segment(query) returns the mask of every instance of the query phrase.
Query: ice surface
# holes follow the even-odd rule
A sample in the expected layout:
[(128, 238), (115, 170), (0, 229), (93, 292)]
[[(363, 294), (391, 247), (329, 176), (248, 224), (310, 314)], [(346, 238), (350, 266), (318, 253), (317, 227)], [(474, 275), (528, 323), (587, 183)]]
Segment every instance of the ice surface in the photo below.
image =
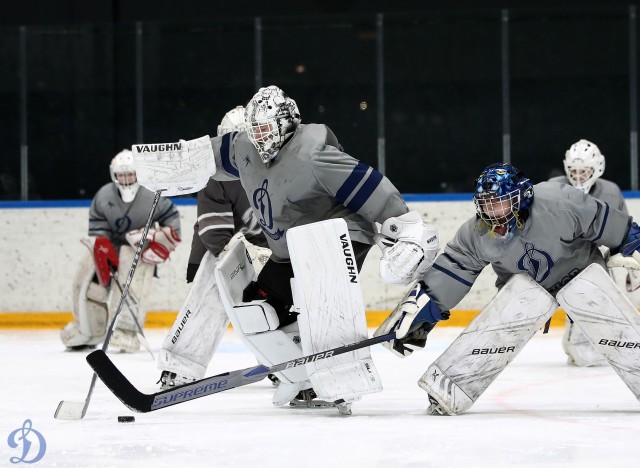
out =
[[(146, 414), (136, 414), (136, 423), (117, 423), (117, 416), (132, 414), (98, 381), (85, 419), (78, 421), (59, 421), (52, 418), (59, 400), (85, 400), (92, 373), (84, 359), (85, 353), (64, 352), (56, 331), (0, 330), (0, 352), (4, 382), (0, 387), (0, 466), (19, 466), (10, 462), (10, 458), (22, 455), (22, 445), (11, 449), (7, 438), (29, 418), (48, 444), (44, 457), (32, 466), (80, 467), (287, 467), (534, 467), (640, 466), (640, 404), (610, 367), (578, 368), (567, 366), (560, 344), (561, 329), (552, 329), (549, 335), (538, 334), (465, 415), (450, 417), (427, 416), (427, 397), (415, 382), (461, 329), (443, 328), (432, 331), (426, 349), (401, 360), (377, 345), (372, 350), (385, 390), (353, 404), (353, 416), (340, 416), (336, 409), (297, 409), (271, 406), (272, 388), (268, 380)], [(131, 355), (109, 353), (113, 360), (138, 388), (149, 393), (155, 390), (159, 374), (147, 351)], [(209, 369), (208, 375), (255, 365), (256, 361), (230, 330)], [(156, 352), (164, 337), (164, 330), (148, 330), (147, 337)], [(32, 434), (26, 437), (33, 443), (33, 455), (37, 450), (37, 440)]]

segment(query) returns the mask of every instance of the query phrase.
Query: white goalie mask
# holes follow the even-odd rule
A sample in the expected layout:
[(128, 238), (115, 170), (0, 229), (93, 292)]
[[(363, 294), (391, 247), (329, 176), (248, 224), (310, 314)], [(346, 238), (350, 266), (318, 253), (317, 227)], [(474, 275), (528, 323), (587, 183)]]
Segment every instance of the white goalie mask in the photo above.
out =
[(130, 150), (124, 149), (113, 158), (110, 165), (110, 173), (112, 181), (113, 181), (118, 189), (122, 199), (126, 203), (130, 203), (135, 197), (139, 188), (136, 173), (134, 166), (132, 153)]
[(246, 126), (244, 118), (245, 110), (244, 106), (238, 106), (228, 112), (227, 112), (221, 121), (217, 128), (217, 136), (221, 136), (232, 131), (241, 132), (246, 130)]
[(595, 182), (604, 172), (605, 168), (605, 158), (600, 152), (599, 148), (593, 143), (584, 139), (582, 139), (572, 145), (565, 155), (564, 166), (567, 177), (573, 186), (581, 190), (585, 193), (588, 193)]
[(257, 150), (263, 162), (267, 163), (274, 159), (285, 142), (292, 136), (300, 122), (300, 114), (296, 102), (290, 98), (279, 88), (275, 86), (271, 86), (264, 88), (260, 88), (249, 102), (245, 111), (245, 120), (249, 139)]

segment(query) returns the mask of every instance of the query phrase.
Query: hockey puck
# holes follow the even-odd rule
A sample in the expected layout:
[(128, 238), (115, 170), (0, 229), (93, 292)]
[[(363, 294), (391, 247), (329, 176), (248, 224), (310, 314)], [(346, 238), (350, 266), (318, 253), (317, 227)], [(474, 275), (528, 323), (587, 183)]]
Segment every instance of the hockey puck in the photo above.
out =
[(131, 423), (135, 422), (135, 417), (133, 416), (118, 416), (118, 418), (117, 418), (119, 423)]

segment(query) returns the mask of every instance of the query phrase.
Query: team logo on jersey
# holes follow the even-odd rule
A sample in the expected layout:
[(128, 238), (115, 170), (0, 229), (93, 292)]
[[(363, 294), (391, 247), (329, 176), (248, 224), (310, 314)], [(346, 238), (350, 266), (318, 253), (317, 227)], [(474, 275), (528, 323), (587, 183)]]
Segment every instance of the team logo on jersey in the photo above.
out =
[(538, 283), (544, 282), (550, 273), (555, 264), (549, 253), (542, 250), (536, 249), (534, 245), (527, 243), (525, 246), (525, 251), (518, 261), (517, 264), (518, 269), (526, 273)]
[(246, 167), (251, 164), (251, 160), (249, 156), (250, 155), (246, 155), (244, 159), (245, 164), (245, 168)]
[(124, 234), (130, 231), (132, 222), (130, 218), (126, 215), (124, 216), (115, 220), (116, 234)]
[(276, 241), (284, 236), (284, 231), (280, 229), (274, 229), (272, 203), (268, 191), (268, 179), (265, 179), (262, 184), (261, 188), (254, 191), (253, 198), (253, 205), (261, 217), (258, 222), (264, 233)]

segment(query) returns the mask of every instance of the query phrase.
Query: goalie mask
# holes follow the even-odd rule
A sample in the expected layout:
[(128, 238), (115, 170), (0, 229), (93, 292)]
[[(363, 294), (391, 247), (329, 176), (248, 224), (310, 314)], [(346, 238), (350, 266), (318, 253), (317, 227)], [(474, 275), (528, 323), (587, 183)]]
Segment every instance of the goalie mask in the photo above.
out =
[(491, 227), (491, 231), (503, 235), (515, 226), (523, 227), (529, 208), (533, 201), (533, 184), (518, 169), (511, 165), (503, 163), (498, 163), (486, 167), (477, 179), (475, 184), (474, 201), (478, 217)]
[(257, 150), (263, 162), (267, 163), (274, 159), (286, 140), (292, 136), (300, 122), (300, 113), (294, 100), (290, 98), (279, 88), (275, 86), (271, 86), (264, 88), (260, 88), (247, 105), (245, 112), (245, 120), (249, 139)]
[(227, 112), (221, 121), (217, 128), (217, 136), (221, 136), (234, 131), (241, 132), (246, 130), (246, 125), (244, 119), (245, 108), (242, 106), (238, 106), (228, 112)]
[(605, 166), (605, 159), (596, 145), (588, 140), (581, 139), (570, 147), (565, 154), (564, 166), (567, 177), (572, 185), (587, 194), (595, 182), (604, 172)]
[(124, 149), (114, 157), (110, 165), (110, 173), (112, 181), (113, 181), (118, 189), (122, 199), (125, 203), (129, 203), (133, 201), (139, 188), (136, 173), (133, 162), (133, 156), (130, 150)]

